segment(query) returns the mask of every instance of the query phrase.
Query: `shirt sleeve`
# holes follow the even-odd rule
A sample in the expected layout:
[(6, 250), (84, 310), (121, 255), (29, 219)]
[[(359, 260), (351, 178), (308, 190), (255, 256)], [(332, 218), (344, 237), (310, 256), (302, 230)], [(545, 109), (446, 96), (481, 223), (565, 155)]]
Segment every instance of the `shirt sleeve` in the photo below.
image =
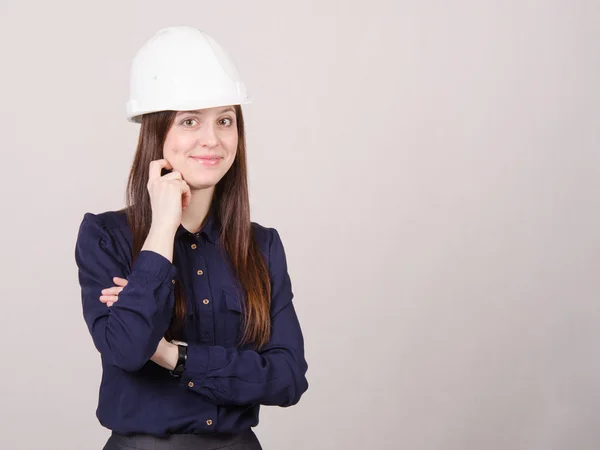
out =
[[(127, 264), (118, 258), (114, 242), (107, 229), (101, 222), (98, 215), (86, 213), (80, 226), (75, 247), (75, 258), (78, 269), (78, 277), (81, 288), (83, 315), (95, 346), (102, 356), (121, 369), (128, 371), (139, 371), (151, 358), (170, 323), (174, 301), (174, 290), (172, 281), (177, 273), (175, 266), (165, 257), (153, 251), (145, 250), (140, 253), (129, 274), (127, 268)], [(113, 279), (115, 276), (128, 279), (128, 283), (120, 293), (118, 301), (110, 307), (98, 300), (103, 289), (115, 286)]]
[(300, 324), (292, 301), (293, 297), (284, 249), (278, 233), (275, 229), (271, 229), (271, 241), (269, 253), (269, 268), (272, 289), (271, 312), (271, 322), (272, 330), (269, 342), (259, 351), (198, 344), (188, 344), (188, 357), (182, 379), (190, 389), (219, 405), (238, 405), (257, 404), (287, 406), (295, 405), (308, 387), (308, 382), (305, 376), (308, 367), (304, 354), (304, 342)]

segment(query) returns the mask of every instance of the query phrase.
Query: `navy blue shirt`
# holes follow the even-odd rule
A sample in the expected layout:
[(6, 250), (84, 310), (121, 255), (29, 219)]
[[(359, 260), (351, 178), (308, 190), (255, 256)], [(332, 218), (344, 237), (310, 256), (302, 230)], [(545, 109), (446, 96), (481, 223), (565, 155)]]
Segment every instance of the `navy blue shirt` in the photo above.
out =
[[(268, 268), (272, 287), (271, 310), (272, 332), (270, 340), (258, 353), (250, 345), (238, 346), (236, 342), (241, 335), (241, 291), (230, 261), (221, 249), (218, 223), (212, 215), (199, 233), (191, 233), (180, 224), (175, 236), (173, 263), (160, 254), (150, 250), (142, 250), (132, 266), (132, 237), (124, 211), (109, 211), (99, 214), (85, 213), (79, 228), (75, 251), (82, 296), (83, 314), (94, 343), (101, 356), (103, 370), (96, 415), (102, 425), (121, 434), (144, 433), (162, 436), (172, 433), (238, 433), (258, 424), (259, 405), (294, 406), (308, 387), (303, 337), (292, 300), (293, 296), (282, 242), (277, 230), (252, 223), (252, 228)], [(168, 371), (150, 360), (170, 323), (173, 312), (175, 283), (180, 283), (186, 300), (187, 318), (182, 340), (188, 342), (188, 356), (184, 373), (180, 379), (172, 377)], [(118, 301), (110, 307), (100, 301), (101, 290), (115, 286), (114, 276), (126, 278), (128, 283), (120, 293)]]

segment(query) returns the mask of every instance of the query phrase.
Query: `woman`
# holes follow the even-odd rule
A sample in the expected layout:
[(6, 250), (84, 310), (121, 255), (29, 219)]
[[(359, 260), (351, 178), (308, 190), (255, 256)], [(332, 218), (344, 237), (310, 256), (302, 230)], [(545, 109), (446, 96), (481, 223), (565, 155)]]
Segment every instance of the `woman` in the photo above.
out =
[(142, 125), (127, 192), (127, 207), (123, 210), (84, 215), (79, 230), (75, 252), (82, 292), (83, 314), (94, 343), (101, 355), (103, 371), (97, 413), (100, 423), (113, 431), (104, 449), (261, 449), (251, 428), (258, 423), (259, 405), (294, 406), (308, 387), (302, 334), (292, 301), (293, 296), (282, 242), (276, 230), (250, 222), (244, 127), (241, 105), (250, 101), (229, 56), (210, 36), (192, 27), (172, 27), (158, 31), (136, 54), (132, 66), (128, 120)]

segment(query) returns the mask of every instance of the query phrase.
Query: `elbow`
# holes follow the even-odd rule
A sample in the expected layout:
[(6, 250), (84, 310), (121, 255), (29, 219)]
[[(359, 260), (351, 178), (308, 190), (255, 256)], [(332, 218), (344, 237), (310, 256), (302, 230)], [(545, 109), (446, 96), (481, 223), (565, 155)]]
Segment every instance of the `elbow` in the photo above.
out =
[(290, 389), (290, 394), (286, 402), (280, 406), (287, 407), (295, 405), (298, 403), (303, 395), (308, 389), (309, 384), (305, 376), (301, 376), (296, 380), (292, 389)]
[(307, 378), (306, 379), (307, 366), (305, 362), (295, 368), (292, 372), (292, 380), (287, 390), (287, 394), (283, 402), (278, 405), (282, 407), (287, 407), (295, 405), (299, 402), (304, 393), (308, 390), (309, 384)]

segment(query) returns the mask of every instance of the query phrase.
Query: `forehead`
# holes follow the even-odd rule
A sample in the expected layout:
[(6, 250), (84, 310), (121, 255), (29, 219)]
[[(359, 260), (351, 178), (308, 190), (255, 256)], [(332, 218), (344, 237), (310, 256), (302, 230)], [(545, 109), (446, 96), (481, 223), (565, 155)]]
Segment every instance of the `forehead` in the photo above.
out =
[(226, 112), (231, 112), (235, 113), (235, 108), (232, 106), (226, 106), (224, 107), (218, 107), (202, 109), (193, 110), (179, 111), (177, 113), (178, 116), (185, 114), (208, 115), (214, 114), (215, 115), (222, 114)]

